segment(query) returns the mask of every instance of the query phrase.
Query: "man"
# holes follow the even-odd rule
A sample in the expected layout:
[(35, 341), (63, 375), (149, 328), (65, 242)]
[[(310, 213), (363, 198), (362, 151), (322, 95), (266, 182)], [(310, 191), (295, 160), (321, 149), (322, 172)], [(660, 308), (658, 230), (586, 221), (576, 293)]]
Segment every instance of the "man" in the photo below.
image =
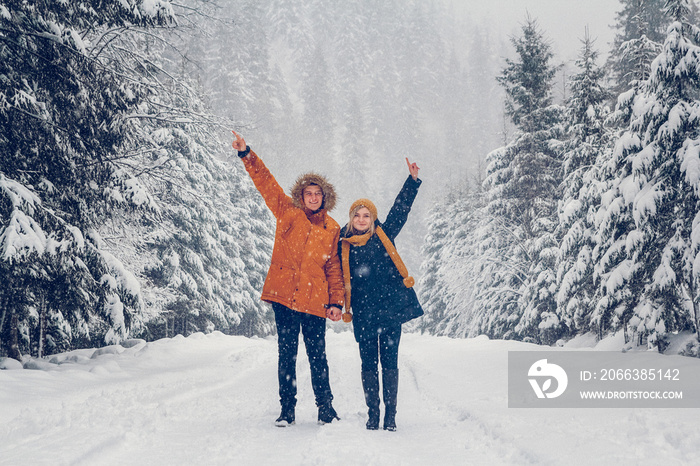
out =
[(236, 139), (232, 145), (242, 160), (256, 187), (276, 218), (276, 231), (271, 263), (263, 288), (261, 299), (272, 304), (278, 333), (278, 373), (281, 413), (275, 424), (282, 427), (295, 424), (296, 388), (296, 363), (299, 335), (301, 330), (310, 364), (312, 384), (318, 409), (318, 423), (325, 424), (339, 418), (331, 403), (332, 399), (325, 348), (326, 317), (336, 321), (340, 320), (344, 299), (344, 286), (337, 248), (341, 227), (327, 214), (335, 205), (336, 195), (333, 186), (323, 177), (312, 172), (298, 178), (289, 197), (287, 196), (258, 156), (246, 144), (241, 136), (234, 132)]

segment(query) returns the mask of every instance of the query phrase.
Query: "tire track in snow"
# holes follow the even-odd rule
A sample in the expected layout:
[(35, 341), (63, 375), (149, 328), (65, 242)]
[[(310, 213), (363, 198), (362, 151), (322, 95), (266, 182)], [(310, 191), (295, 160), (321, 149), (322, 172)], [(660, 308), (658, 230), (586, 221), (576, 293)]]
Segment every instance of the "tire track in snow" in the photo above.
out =
[[(267, 351), (271, 343), (251, 340), (241, 348), (240, 342), (224, 340), (221, 348), (195, 348), (196, 352), (181, 360), (175, 354), (171, 359), (163, 358), (158, 342), (134, 354), (105, 357), (94, 367), (102, 368), (109, 363), (111, 371), (97, 370), (92, 373), (69, 371), (46, 373), (51, 377), (69, 379), (77, 373), (87, 382), (64, 391), (57, 390), (52, 403), (27, 404), (11, 422), (12, 435), (2, 456), (12, 464), (18, 464), (28, 459), (22, 453), (29, 449), (56, 453), (45, 457), (54, 457), (54, 464), (117, 464), (137, 457), (148, 458), (154, 445), (171, 444), (171, 460), (181, 465), (189, 450), (193, 452), (194, 460), (201, 460), (201, 452), (209, 449), (205, 442), (193, 448), (190, 439), (205, 431), (205, 424), (211, 421), (223, 426), (231, 422), (231, 416), (259, 417), (258, 411), (242, 409), (251, 402), (240, 396), (242, 383), (261, 391), (254, 381), (264, 379), (263, 374), (274, 376), (276, 355)], [(169, 367), (154, 366), (153, 362), (173, 362)], [(153, 464), (166, 464), (162, 457), (153, 457)], [(66, 450), (63, 445), (77, 445), (85, 447)], [(118, 364), (124, 367), (126, 371), (116, 370)], [(182, 446), (173, 439), (183, 439)]]
[[(451, 384), (453, 380), (464, 380), (463, 374), (458, 378), (451, 378), (450, 374), (462, 374), (470, 368), (447, 361), (448, 370), (431, 370), (431, 364), (427, 364), (410, 350), (401, 352), (399, 360), (400, 376), (398, 411), (406, 413), (407, 409), (401, 407), (408, 404), (418, 422), (427, 430), (436, 432), (435, 446), (444, 445), (445, 438), (451, 438), (455, 445), (463, 445), (463, 460), (472, 463), (486, 461), (490, 464), (547, 464), (547, 460), (540, 457), (530, 450), (519, 446), (514, 438), (498, 426), (469, 409), (469, 398), (468, 387), (457, 387)], [(398, 415), (397, 423), (400, 428), (407, 416)], [(402, 383), (405, 388), (402, 395)]]

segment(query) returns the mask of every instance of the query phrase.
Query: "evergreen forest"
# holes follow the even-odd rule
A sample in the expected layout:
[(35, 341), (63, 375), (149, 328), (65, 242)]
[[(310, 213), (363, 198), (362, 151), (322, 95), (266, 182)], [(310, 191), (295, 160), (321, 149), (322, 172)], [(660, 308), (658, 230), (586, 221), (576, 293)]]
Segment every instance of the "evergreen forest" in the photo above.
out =
[(675, 335), (695, 334), (683, 353), (698, 356), (700, 315), (700, 15), (694, 0), (620, 0), (609, 52), (581, 27), (580, 51), (575, 63), (564, 63), (536, 18), (524, 13), (520, 31), (511, 37), (496, 37), (488, 26), (459, 17), (442, 1), (397, 0), (337, 2), (332, 0), (75, 0), (71, 1), (3, 0), (0, 11), (0, 355), (18, 359), (119, 343), (135, 337), (147, 340), (206, 332), (264, 337), (275, 332), (272, 311), (259, 298), (271, 254), (275, 222), (230, 146), (232, 128), (244, 136), (286, 190), (303, 171), (319, 171), (335, 183), (340, 199), (333, 216), (343, 226), (349, 205), (359, 196), (375, 199), (382, 220), (406, 177), (404, 156), (419, 161), (425, 183), (397, 246), (418, 280), (417, 289), (426, 314), (410, 330), (461, 338), (481, 335), (553, 345), (586, 335), (598, 340), (622, 334), (625, 342), (664, 352)]

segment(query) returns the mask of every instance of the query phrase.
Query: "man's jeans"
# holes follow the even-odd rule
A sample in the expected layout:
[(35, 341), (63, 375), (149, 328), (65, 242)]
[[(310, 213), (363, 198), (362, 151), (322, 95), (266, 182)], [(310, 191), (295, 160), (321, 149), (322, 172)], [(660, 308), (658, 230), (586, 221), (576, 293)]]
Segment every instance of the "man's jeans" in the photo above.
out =
[(280, 401), (283, 407), (288, 406), (295, 406), (297, 390), (296, 369), (300, 329), (303, 336), (307, 354), (310, 364), (311, 380), (317, 407), (332, 401), (332, 396), (329, 381), (329, 373), (325, 350), (325, 341), (326, 319), (318, 316), (292, 310), (278, 303), (273, 303), (278, 336), (278, 373)]

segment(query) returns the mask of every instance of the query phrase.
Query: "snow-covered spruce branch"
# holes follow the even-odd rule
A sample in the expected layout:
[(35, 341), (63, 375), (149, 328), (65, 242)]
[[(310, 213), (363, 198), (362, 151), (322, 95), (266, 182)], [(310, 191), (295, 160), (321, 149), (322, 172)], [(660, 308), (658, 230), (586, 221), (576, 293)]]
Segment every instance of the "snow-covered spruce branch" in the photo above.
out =
[[(22, 50), (38, 58), (49, 65), (56, 65), (52, 60), (33, 50), (11, 39), (7, 35), (0, 34), (0, 40), (12, 45), (8, 50), (21, 58), (17, 51)], [(0, 27), (0, 32), (17, 33), (44, 38), (46, 38), (38, 34), (24, 31), (11, 30)], [(56, 42), (64, 46), (66, 45), (59, 42)], [(73, 49), (76, 53), (80, 53)]]
[[(130, 154), (127, 156), (114, 157), (103, 161), (102, 163), (110, 163), (116, 168), (123, 168), (127, 169), (130, 176), (134, 178), (139, 178), (145, 176), (157, 181), (177, 187), (178, 191), (186, 193), (202, 201), (206, 201), (206, 197), (202, 196), (198, 193), (189, 189), (186, 185), (182, 183), (178, 176), (182, 171), (176, 172), (167, 168), (166, 164), (174, 159), (169, 157), (157, 165), (149, 166), (144, 166), (141, 162), (135, 161), (132, 163), (127, 163), (136, 158), (139, 154)], [(84, 166), (88, 166), (93, 164), (85, 164)]]
[(583, 165), (577, 168), (573, 171), (568, 174), (566, 178), (561, 181), (558, 186), (560, 190), (564, 189), (571, 178), (575, 175), (585, 174), (589, 172), (594, 173), (592, 172), (598, 173), (603, 169), (599, 165), (593, 164)]
[[(100, 61), (67, 44), (59, 37), (54, 34), (44, 33), (39, 33), (25, 30), (15, 29), (9, 29), (0, 27), (0, 32), (14, 33), (22, 35), (35, 37), (51, 41), (66, 51), (74, 55), (90, 61), (94, 64), (102, 68), (109, 69)], [(55, 66), (54, 61), (47, 58), (35, 51), (17, 42), (10, 39), (4, 35), (0, 35), (0, 40), (3, 40), (14, 45), (19, 49), (23, 50), (35, 56), (48, 64)], [(72, 74), (75, 78), (79, 76)]]
[[(165, 162), (160, 165), (151, 167), (143, 167), (139, 173), (133, 173), (137, 170), (138, 164), (136, 166), (124, 163), (116, 162), (115, 165), (118, 166), (122, 165), (131, 170), (131, 175), (135, 178), (147, 176), (154, 180), (171, 185), (177, 188), (179, 193), (185, 193), (197, 199), (201, 202), (205, 203), (210, 199), (197, 191), (191, 189), (184, 184), (177, 175), (188, 172), (184, 170), (173, 171), (164, 166)], [(166, 162), (174, 159), (172, 157), (168, 157)]]
[[(39, 38), (49, 40), (59, 45), (75, 51), (76, 53), (80, 53), (80, 52), (66, 45), (64, 41), (58, 35), (47, 32), (35, 32), (27, 30), (21, 29), (11, 29), (0, 27), (0, 32), (13, 33), (18, 33), (22, 35), (30, 36)], [(10, 42), (14, 43), (19, 46), (16, 42), (10, 40), (5, 36), (0, 36), (0, 39), (6, 40)]]
[[(483, 307), (495, 309), (506, 307), (510, 305), (517, 306), (520, 299), (523, 295), (521, 291), (510, 288), (490, 288), (476, 292), (476, 300), (483, 303)], [(497, 316), (493, 315), (489, 317), (492, 319)]]
[[(41, 116), (27, 111), (21, 108), (17, 107), (13, 105), (9, 105), (7, 108), (11, 109), (30, 117), (38, 120), (45, 124), (46, 124), (59, 131), (67, 134), (70, 132), (66, 129), (57, 124)], [(79, 134), (76, 134), (77, 137), (82, 139)]]
[(135, 179), (145, 175), (157, 180), (177, 186), (180, 190), (185, 191), (188, 189), (184, 186), (179, 184), (176, 174), (187, 172), (180, 170), (176, 172), (169, 170), (166, 166), (167, 162), (173, 161), (174, 157), (169, 157), (159, 165), (155, 165), (147, 167), (142, 166), (139, 164), (134, 164), (134, 165), (122, 162), (116, 162), (115, 166), (122, 166), (129, 169), (131, 174)]
[[(119, 28), (114, 28), (107, 31), (98, 39), (94, 45), (93, 50), (97, 51), (90, 55), (97, 60), (102, 53), (109, 45), (111, 42), (120, 38), (122, 34), (130, 29), (129, 27), (121, 27)], [(103, 40), (103, 38), (105, 43), (98, 49), (96, 48)], [(108, 39), (105, 39), (108, 35), (114, 33), (114, 36)]]
[[(190, 6), (179, 3), (171, 2), (169, 3), (174, 7), (181, 8), (182, 10), (190, 12), (188, 15), (182, 14), (178, 14), (175, 16), (180, 17), (189, 18), (190, 16), (194, 16), (221, 23), (226, 24), (226, 19), (223, 19), (219, 16), (203, 12), (203, 9)], [(220, 11), (224, 9), (219, 4), (209, 3), (209, 5), (216, 10)]]
[[(150, 33), (152, 32), (149, 31), (162, 29), (169, 30), (173, 30), (176, 28), (169, 26), (157, 26), (145, 28), (140, 26), (132, 25), (112, 28), (102, 33), (93, 45), (92, 50), (95, 52), (90, 54), (93, 58), (98, 59), (111, 43), (116, 40), (122, 38), (123, 34), (130, 33), (143, 35), (149, 37), (171, 48), (179, 53), (179, 50), (170, 44), (159, 35)], [(97, 48), (99, 44), (104, 41), (104, 43), (101, 47)], [(107, 39), (108, 35), (113, 35), (113, 37)], [(92, 34), (97, 34), (93, 29)]]
[(515, 233), (516, 228), (507, 225), (506, 221), (500, 217), (497, 216), (492, 219), (497, 225), (500, 231), (506, 233), (506, 237), (511, 239), (512, 244), (515, 244), (528, 261), (532, 260), (529, 253), (525, 247), (524, 247), (522, 239), (517, 235)]
[[(141, 84), (142, 82), (139, 76), (119, 71), (119, 70), (104, 63), (99, 57), (99, 53), (95, 55), (86, 54), (64, 42), (57, 36), (49, 34), (34, 33), (34, 32), (22, 30), (11, 30), (4, 28), (0, 28), (0, 32), (8, 32), (31, 36), (50, 40), (68, 52), (75, 56), (88, 61), (97, 67), (113, 75), (133, 84)], [(10, 39), (4, 35), (0, 35), (0, 39), (13, 45), (9, 50), (23, 50), (35, 56), (50, 65), (55, 66), (54, 62), (41, 54), (17, 42)], [(168, 73), (158, 65), (149, 60), (146, 60), (148, 65), (156, 69), (168, 77), (171, 81), (176, 82), (191, 95), (196, 94), (193, 90), (173, 76)], [(68, 73), (69, 75), (85, 84), (92, 84), (80, 74)], [(165, 86), (150, 72), (149, 76), (156, 81), (161, 89), (167, 90)], [(121, 50), (132, 57), (139, 57), (139, 55), (122, 47)], [(141, 30), (124, 26), (123, 31), (139, 31)], [(161, 37), (149, 33), (150, 36), (159, 41), (164, 41)], [(142, 70), (148, 70), (149, 67), (141, 63)], [(120, 33), (111, 40), (121, 37)], [(66, 71), (64, 67), (56, 67)]]
[[(17, 54), (17, 50), (22, 50), (32, 55), (54, 68), (62, 71), (67, 75), (88, 86), (94, 84), (80, 73), (72, 73), (64, 67), (56, 65), (54, 61), (31, 49), (17, 42), (10, 39), (6, 36), (0, 34), (0, 41), (4, 41), (15, 46), (8, 49)], [(80, 59), (90, 62), (98, 68), (103, 70), (113, 75), (124, 79), (129, 82), (137, 84), (141, 81), (131, 75), (119, 72), (117, 69), (109, 67), (100, 61), (81, 52), (60, 41), (53, 41), (64, 49)], [(24, 31), (8, 30), (0, 27), (0, 32), (17, 32), (21, 34), (33, 36), (46, 39), (47, 37), (40, 34)]]
[(192, 124), (196, 123), (196, 120), (189, 118), (185, 118), (179, 117), (169, 114), (162, 115), (160, 114), (132, 114), (124, 117), (124, 120), (135, 119), (156, 121), (161, 123), (180, 124)]
[(220, 121), (221, 118), (215, 115), (208, 113), (198, 112), (164, 103), (155, 101), (151, 99), (147, 99), (147, 103), (155, 107), (171, 111), (173, 115), (174, 114), (181, 114), (188, 115), (193, 117), (195, 122), (211, 124), (215, 124), (216, 122)]
[(517, 265), (510, 262), (492, 258), (488, 257), (484, 257), (484, 261), (501, 267), (512, 272), (512, 276), (518, 279), (519, 283), (523, 283), (526, 281), (528, 274), (528, 270), (522, 267), (518, 267)]
[(90, 162), (82, 163), (77, 163), (75, 166), (79, 168), (85, 168), (103, 164), (108, 163), (112, 163), (116, 164), (120, 161), (129, 159), (133, 159), (137, 157), (146, 153), (154, 152), (157, 148), (150, 150), (146, 150), (138, 152), (133, 152), (115, 156), (113, 157), (103, 157), (99, 159), (94, 160)]
[(189, 124), (203, 126), (211, 126), (228, 130), (231, 126), (230, 122), (221, 122), (221, 118), (211, 114), (191, 111), (182, 108), (150, 101), (148, 103), (154, 106), (159, 107), (167, 111), (155, 113), (134, 113), (123, 117), (124, 120), (128, 120), (133, 119), (155, 121), (162, 123), (177, 125), (182, 125)]
[[(198, 93), (183, 81), (164, 69), (162, 66), (141, 54), (122, 46), (115, 45), (112, 49), (121, 56), (123, 61), (128, 61), (127, 56), (137, 63), (146, 76), (153, 80), (152, 84), (155, 83), (159, 89), (169, 92), (170, 87), (159, 80), (158, 73), (168, 78), (169, 82), (175, 83), (190, 96), (196, 96)], [(138, 32), (164, 44), (177, 53), (182, 57), (182, 53), (177, 48), (172, 46), (167, 42), (163, 38), (146, 31), (138, 31)], [(150, 70), (156, 70), (157, 74)]]
[[(170, 156), (166, 157), (160, 158), (152, 165), (147, 166), (141, 163), (138, 163), (134, 165), (127, 163), (123, 163), (121, 160), (116, 162), (117, 165), (125, 165), (132, 171), (132, 175), (136, 178), (138, 178), (143, 175), (154, 175), (155, 172), (159, 172), (165, 170), (168, 163), (174, 161), (174, 157)], [(153, 152), (158, 149), (154, 149), (156, 150), (146, 152)]]
[[(140, 53), (132, 51), (125, 47), (115, 45), (112, 49), (115, 56), (119, 57), (119, 61), (127, 64), (130, 60), (136, 63), (141, 72), (133, 75), (129, 75), (129, 81), (136, 83), (142, 83), (142, 78), (147, 77), (149, 80), (149, 85), (168, 93), (169, 87), (160, 80), (157, 73), (160, 73), (169, 78), (170, 82), (179, 82), (176, 78), (166, 71), (156, 63), (145, 57)], [(190, 95), (194, 92), (187, 86), (183, 84), (181, 85)], [(151, 70), (158, 71), (155, 73)]]

